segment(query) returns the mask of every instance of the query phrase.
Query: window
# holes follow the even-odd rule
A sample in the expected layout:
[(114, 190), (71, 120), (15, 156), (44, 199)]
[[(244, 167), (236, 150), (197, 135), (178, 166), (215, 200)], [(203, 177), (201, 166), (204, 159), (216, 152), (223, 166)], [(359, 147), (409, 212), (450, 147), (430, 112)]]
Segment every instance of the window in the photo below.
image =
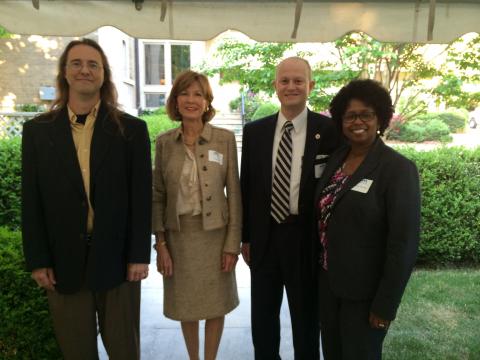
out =
[(165, 85), (166, 82), (165, 75), (164, 45), (156, 44), (145, 44), (145, 85)]
[(163, 93), (145, 93), (145, 104), (147, 108), (157, 108), (165, 105), (165, 94)]
[(183, 71), (190, 68), (190, 45), (171, 45), (171, 61), (172, 77), (172, 81), (174, 81), (177, 75)]
[(141, 106), (145, 108), (156, 108), (165, 104), (165, 100), (171, 89), (173, 83), (178, 74), (185, 70), (190, 69), (191, 65), (191, 43), (174, 42), (162, 40), (142, 40), (140, 48), (140, 57), (144, 60), (139, 63), (144, 67), (140, 69), (141, 73), (141, 87), (140, 91), (142, 95)]

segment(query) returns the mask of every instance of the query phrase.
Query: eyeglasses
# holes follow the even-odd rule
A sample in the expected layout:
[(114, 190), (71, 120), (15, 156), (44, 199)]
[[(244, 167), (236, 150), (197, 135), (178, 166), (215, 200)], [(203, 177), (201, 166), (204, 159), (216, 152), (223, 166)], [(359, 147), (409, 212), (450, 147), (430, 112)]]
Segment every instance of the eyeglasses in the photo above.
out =
[(89, 71), (93, 73), (98, 72), (101, 68), (102, 70), (102, 66), (96, 62), (92, 61), (84, 63), (80, 61), (73, 61), (67, 64), (68, 69), (69, 68), (73, 71), (77, 72), (82, 70), (85, 65)]
[(342, 119), (344, 123), (350, 123), (354, 122), (357, 118), (361, 120), (364, 123), (369, 122), (374, 120), (376, 116), (375, 112), (364, 112), (360, 113), (348, 113), (344, 115)]

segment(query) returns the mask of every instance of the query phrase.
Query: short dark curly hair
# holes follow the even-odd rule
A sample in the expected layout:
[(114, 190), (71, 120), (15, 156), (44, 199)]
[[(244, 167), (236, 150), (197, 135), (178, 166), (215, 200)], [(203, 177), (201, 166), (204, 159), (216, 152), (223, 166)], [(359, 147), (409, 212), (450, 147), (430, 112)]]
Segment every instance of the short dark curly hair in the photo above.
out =
[(342, 134), (342, 119), (351, 100), (355, 99), (374, 109), (378, 120), (380, 135), (383, 135), (385, 131), (388, 127), (394, 111), (391, 98), (389, 92), (377, 81), (369, 79), (357, 79), (350, 82), (339, 91), (330, 103), (330, 113), (338, 129)]

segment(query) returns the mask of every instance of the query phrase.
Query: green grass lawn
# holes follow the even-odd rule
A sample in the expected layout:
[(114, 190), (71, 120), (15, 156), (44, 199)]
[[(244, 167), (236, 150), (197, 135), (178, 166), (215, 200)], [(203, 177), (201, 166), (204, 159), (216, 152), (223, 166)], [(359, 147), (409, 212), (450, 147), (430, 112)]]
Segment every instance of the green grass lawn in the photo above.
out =
[(405, 293), (396, 319), (392, 324), (384, 344), (384, 359), (391, 360), (441, 360), (480, 359), (480, 269), (462, 269), (458, 270), (418, 270), (413, 273)]

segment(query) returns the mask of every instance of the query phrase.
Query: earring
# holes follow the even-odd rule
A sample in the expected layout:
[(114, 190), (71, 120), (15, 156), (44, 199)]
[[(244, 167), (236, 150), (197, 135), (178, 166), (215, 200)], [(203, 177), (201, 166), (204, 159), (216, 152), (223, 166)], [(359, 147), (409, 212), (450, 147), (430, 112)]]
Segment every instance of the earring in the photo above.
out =
[(381, 133), (379, 129), (378, 128), (376, 132), (379, 136), (380, 134)]

